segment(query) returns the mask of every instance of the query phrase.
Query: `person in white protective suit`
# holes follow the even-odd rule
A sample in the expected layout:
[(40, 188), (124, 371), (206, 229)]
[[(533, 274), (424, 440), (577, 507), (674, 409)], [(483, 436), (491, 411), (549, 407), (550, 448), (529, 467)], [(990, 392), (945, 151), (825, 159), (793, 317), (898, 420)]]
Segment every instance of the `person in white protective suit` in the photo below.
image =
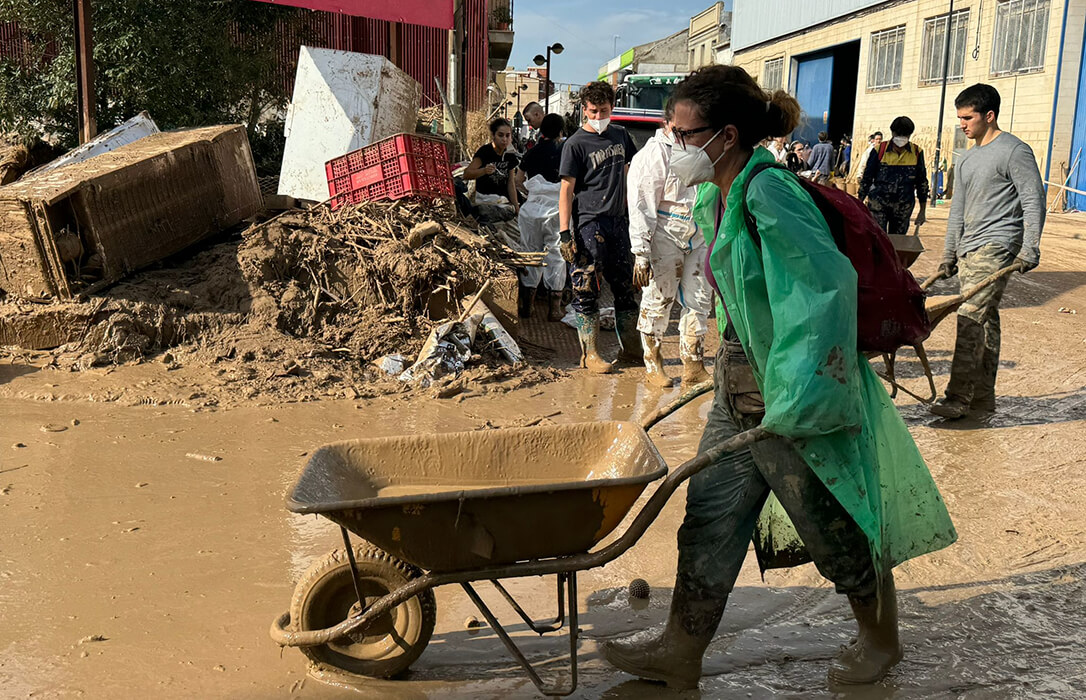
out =
[(560, 253), (558, 200), (561, 184), (558, 172), (561, 156), (561, 132), (564, 121), (559, 115), (551, 114), (544, 117), (539, 128), (539, 140), (525, 155), (517, 171), (517, 185), (523, 185), (528, 197), (519, 210), (518, 218), (522, 250), (529, 252), (546, 252), (543, 267), (526, 267), (519, 270), (518, 313), (523, 318), (529, 318), (541, 280), (548, 295), (548, 320), (558, 322), (564, 315), (562, 294), (566, 281), (566, 264)]
[(667, 328), (673, 303), (678, 300), (682, 307), (679, 324), (680, 356), (683, 363), (682, 384), (688, 386), (707, 380), (709, 376), (704, 367), (704, 340), (711, 303), (711, 289), (703, 273), (706, 244), (692, 217), (697, 187), (684, 187), (670, 169), (672, 141), (668, 126), (670, 111), (665, 114), (665, 128), (659, 130), (633, 158), (627, 179), (631, 248), (635, 257), (634, 284), (643, 290), (637, 329), (641, 332), (647, 378), (654, 386), (669, 387), (673, 382), (663, 369), (661, 342)]

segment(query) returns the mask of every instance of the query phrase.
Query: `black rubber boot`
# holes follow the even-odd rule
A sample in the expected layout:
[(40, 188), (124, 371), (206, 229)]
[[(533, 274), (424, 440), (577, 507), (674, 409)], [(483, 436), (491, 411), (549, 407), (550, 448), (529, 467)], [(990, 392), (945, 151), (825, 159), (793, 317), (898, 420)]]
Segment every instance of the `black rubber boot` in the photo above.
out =
[(548, 320), (552, 322), (561, 322), (565, 315), (565, 310), (561, 291), (548, 291)]
[(902, 659), (903, 652), (899, 637), (896, 591), (892, 573), (887, 573), (881, 582), (877, 596), (862, 598), (849, 596), (849, 601), (858, 624), (859, 632), (855, 641), (844, 649), (831, 666), (828, 675), (829, 682), (844, 685), (869, 684), (879, 682)]
[(518, 282), (518, 316), (521, 318), (530, 318), (532, 313), (532, 309), (537, 289), (528, 287)]
[(626, 363), (643, 364), (643, 352), (640, 333), (636, 328), (639, 315), (639, 311), (616, 312), (616, 331), (620, 345), (620, 350), (617, 360)]

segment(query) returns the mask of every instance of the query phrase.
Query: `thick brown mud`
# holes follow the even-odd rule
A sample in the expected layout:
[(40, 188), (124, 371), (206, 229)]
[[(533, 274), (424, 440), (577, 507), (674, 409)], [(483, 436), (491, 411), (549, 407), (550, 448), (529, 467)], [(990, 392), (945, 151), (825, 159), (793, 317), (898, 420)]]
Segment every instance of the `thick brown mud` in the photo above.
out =
[[(262, 405), (241, 400), (230, 410), (178, 405), (131, 405), (87, 400), (88, 391), (138, 391), (155, 367), (121, 367), (92, 376), (29, 365), (16, 359), (0, 362), (0, 667), (0, 696), (16, 698), (497, 698), (534, 696), (534, 689), (490, 628), (465, 624), (481, 616), (459, 588), (437, 589), (438, 625), (426, 651), (403, 680), (354, 682), (338, 677), (310, 678), (303, 654), (271, 643), (267, 627), (289, 604), (293, 585), (312, 562), (340, 544), (338, 529), (320, 517), (289, 514), (282, 498), (310, 454), (323, 444), (351, 439), (518, 425), (637, 419), (679, 394), (645, 387), (639, 368), (600, 378), (581, 373), (541, 386), (457, 400), (348, 399)], [(841, 693), (826, 686), (826, 665), (854, 632), (846, 603), (811, 566), (770, 573), (763, 581), (749, 556), (706, 662), (700, 693), (673, 694), (610, 668), (598, 655), (598, 642), (663, 624), (675, 568), (675, 533), (684, 512), (681, 489), (635, 548), (608, 566), (580, 574), (580, 698), (794, 698), (1065, 698), (1086, 696), (1086, 655), (1081, 642), (1086, 620), (1086, 431), (1086, 243), (1073, 238), (1076, 221), (1046, 229), (1044, 265), (1011, 283), (1004, 307), (1000, 411), (993, 418), (952, 425), (930, 416), (910, 399), (899, 403), (953, 515), (961, 540), (947, 549), (897, 569), (905, 659), (886, 682)], [(566, 681), (564, 637), (530, 633), (492, 587), (476, 586), (546, 678)], [(673, 467), (693, 455), (708, 406), (706, 396), (650, 432), (663, 457)], [(554, 615), (554, 579), (522, 579), (506, 586), (537, 619)], [(941, 388), (949, 368), (954, 323), (944, 323), (927, 345)], [(917, 362), (905, 351), (897, 371), (911, 389), (923, 390)], [(625, 586), (639, 576), (653, 587), (648, 603), (630, 604)], [(670, 337), (664, 349), (674, 372), (677, 343)], [(922, 273), (932, 268), (937, 255), (927, 254), (916, 264)]]

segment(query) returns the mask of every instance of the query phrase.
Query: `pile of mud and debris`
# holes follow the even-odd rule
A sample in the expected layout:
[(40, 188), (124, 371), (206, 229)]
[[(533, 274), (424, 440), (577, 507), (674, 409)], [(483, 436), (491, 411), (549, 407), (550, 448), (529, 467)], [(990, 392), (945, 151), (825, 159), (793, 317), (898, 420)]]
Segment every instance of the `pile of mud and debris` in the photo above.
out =
[[(208, 386), (220, 386), (233, 399), (310, 400), (323, 397), (363, 398), (394, 392), (443, 397), (504, 390), (556, 378), (557, 370), (511, 361), (490, 343), (478, 342), (464, 372), (432, 382), (405, 382), (381, 368), (385, 355), (414, 359), (438, 322), (459, 316), (464, 301), (478, 293), (495, 318), (512, 328), (516, 323), (516, 266), (542, 264), (537, 255), (517, 252), (517, 229), (509, 224), (483, 225), (457, 214), (453, 202), (369, 202), (332, 211), (326, 206), (292, 210), (137, 274), (99, 293), (72, 302), (6, 298), (0, 305), (0, 345), (10, 354), (27, 354), (30, 348), (39, 350), (38, 359), (59, 370), (82, 371), (157, 360), (169, 369), (207, 367)], [(222, 397), (201, 387), (192, 397), (201, 405), (223, 404)]]

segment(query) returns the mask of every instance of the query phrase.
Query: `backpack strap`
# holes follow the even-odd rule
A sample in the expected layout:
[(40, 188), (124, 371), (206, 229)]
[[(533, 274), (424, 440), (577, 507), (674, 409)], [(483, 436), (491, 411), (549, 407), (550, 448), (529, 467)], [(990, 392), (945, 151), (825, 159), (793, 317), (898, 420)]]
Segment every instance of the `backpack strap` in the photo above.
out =
[(880, 164), (883, 159), (887, 150), (889, 143), (888, 141), (884, 141), (880, 144), (878, 157)]
[(757, 223), (749, 207), (748, 200), (748, 189), (753, 179), (759, 174), (771, 168), (786, 172), (794, 177), (798, 177), (785, 166), (779, 163), (762, 163), (755, 165), (743, 186), (742, 197), (743, 214), (747, 229), (756, 246), (761, 249), (761, 241), (760, 236), (757, 230)]

